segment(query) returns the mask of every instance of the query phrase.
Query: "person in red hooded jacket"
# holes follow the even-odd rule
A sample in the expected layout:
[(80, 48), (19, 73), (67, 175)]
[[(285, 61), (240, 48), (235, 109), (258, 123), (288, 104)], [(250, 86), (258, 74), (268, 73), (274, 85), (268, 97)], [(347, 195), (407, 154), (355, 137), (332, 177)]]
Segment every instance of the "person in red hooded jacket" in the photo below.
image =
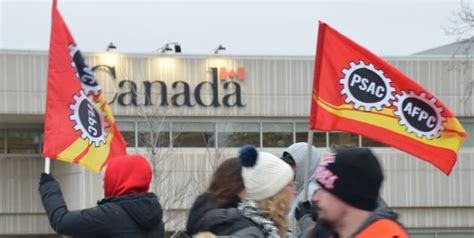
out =
[(51, 174), (41, 173), (39, 190), (43, 204), (52, 227), (59, 234), (77, 237), (164, 237), (164, 225), (162, 221), (162, 209), (157, 197), (154, 193), (148, 192), (152, 176), (151, 168), (145, 158), (139, 155), (132, 155), (109, 159), (106, 166), (103, 181), (105, 198), (98, 202), (97, 206), (83, 210), (69, 211), (63, 197), (59, 184)]

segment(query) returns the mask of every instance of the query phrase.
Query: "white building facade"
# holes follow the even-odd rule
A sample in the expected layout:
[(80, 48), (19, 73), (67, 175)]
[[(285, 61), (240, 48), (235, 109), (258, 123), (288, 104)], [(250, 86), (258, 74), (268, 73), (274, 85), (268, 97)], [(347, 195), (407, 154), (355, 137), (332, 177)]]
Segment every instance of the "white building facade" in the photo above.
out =
[[(295, 142), (306, 141), (313, 76), (314, 57), (272, 56), (140, 55), (107, 53), (85, 54), (89, 65), (93, 68), (128, 144), (128, 153), (142, 153), (148, 157), (156, 169), (153, 191), (158, 193), (165, 212), (166, 229), (171, 231), (183, 229), (187, 212), (195, 196), (204, 190), (212, 171), (222, 159), (236, 156), (239, 146), (251, 144), (280, 157), (284, 148)], [(15, 51), (0, 51), (0, 235), (53, 235), (37, 192), (40, 173), (43, 171), (44, 163), (41, 157), (42, 135), (45, 106), (48, 57), (47, 52)], [(400, 214), (400, 220), (409, 230), (414, 238), (474, 237), (474, 139), (468, 138), (460, 152), (454, 170), (449, 177), (429, 164), (405, 153), (360, 136), (341, 132), (314, 132), (314, 143), (322, 157), (333, 143), (372, 147), (382, 161), (385, 177), (382, 196), (393, 209)], [(467, 132), (474, 136), (474, 100), (472, 96), (474, 62), (462, 58), (413, 56), (386, 59), (443, 101), (459, 119)], [(102, 198), (101, 176), (75, 165), (53, 160), (52, 173), (60, 182), (70, 210), (89, 207)]]

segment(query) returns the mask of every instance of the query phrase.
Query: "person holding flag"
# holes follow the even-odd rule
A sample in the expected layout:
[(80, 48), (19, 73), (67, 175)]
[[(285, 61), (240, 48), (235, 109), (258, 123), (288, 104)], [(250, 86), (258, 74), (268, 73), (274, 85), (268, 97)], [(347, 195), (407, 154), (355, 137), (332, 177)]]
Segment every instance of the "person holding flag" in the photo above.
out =
[(90, 237), (164, 237), (164, 224), (162, 220), (162, 208), (155, 194), (148, 192), (152, 176), (152, 171), (148, 161), (143, 157), (136, 154), (122, 157), (116, 157), (109, 160), (103, 171), (104, 198), (94, 207), (76, 211), (69, 211), (65, 202), (59, 184), (51, 174), (42, 173), (39, 190), (43, 204), (52, 227), (59, 234), (71, 236)]
[[(45, 171), (41, 176), (39, 190), (42, 202), (52, 227), (56, 232), (63, 235), (89, 237), (164, 237), (164, 225), (162, 221), (162, 209), (157, 197), (154, 193), (148, 192), (152, 176), (152, 170), (148, 162), (142, 155), (126, 155), (126, 144), (117, 127), (113, 116), (107, 104), (104, 94), (91, 70), (86, 64), (84, 59), (57, 8), (57, 2), (54, 0), (52, 11), (52, 26), (48, 72), (48, 84), (43, 153), (46, 158)], [(69, 211), (63, 197), (60, 186), (53, 176), (49, 174), (49, 158), (60, 160), (81, 165), (95, 172), (102, 172), (105, 198), (99, 202), (96, 207), (75, 211)]]

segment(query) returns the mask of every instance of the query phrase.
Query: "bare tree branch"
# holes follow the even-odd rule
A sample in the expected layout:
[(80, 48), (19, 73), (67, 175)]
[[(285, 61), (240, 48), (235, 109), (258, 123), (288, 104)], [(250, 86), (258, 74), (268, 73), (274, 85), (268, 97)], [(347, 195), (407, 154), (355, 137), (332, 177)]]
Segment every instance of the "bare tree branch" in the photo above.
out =
[[(158, 196), (165, 213), (163, 221), (167, 230), (174, 232), (171, 237), (182, 237), (184, 234), (182, 230), (186, 223), (186, 210), (190, 198), (193, 198), (203, 192), (202, 190), (207, 187), (210, 175), (220, 162), (221, 157), (221, 153), (216, 144), (215, 134), (209, 136), (203, 133), (201, 140), (207, 144), (202, 160), (205, 165), (206, 171), (201, 171), (193, 170), (188, 164), (183, 168), (182, 158), (176, 158), (176, 152), (181, 150), (173, 146), (177, 141), (181, 134), (178, 130), (172, 130), (170, 122), (168, 119), (169, 107), (160, 105), (145, 105), (141, 102), (135, 107), (136, 113), (144, 120), (139, 123), (137, 138), (138, 143), (137, 147), (145, 148), (145, 152), (149, 160), (153, 173), (152, 191)], [(151, 78), (145, 76), (145, 70), (142, 70), (133, 72), (135, 82), (140, 82)], [(157, 93), (151, 93), (150, 98), (151, 103), (159, 101), (161, 95)], [(123, 90), (133, 91), (136, 95), (140, 95), (141, 87), (122, 89)], [(120, 75), (130, 75), (127, 71), (128, 67), (117, 67), (121, 70)], [(175, 216), (171, 214), (180, 214)]]
[[(460, 3), (461, 9), (450, 18), (448, 26), (444, 28), (446, 33), (457, 37), (457, 47), (452, 53), (451, 61), (449, 66), (450, 70), (454, 70), (458, 67), (461, 67), (462, 71), (463, 96), (460, 101), (463, 106), (465, 115), (473, 115), (473, 114), (469, 106), (470, 98), (471, 100), (474, 84), (474, 79), (471, 78), (469, 72), (472, 71), (472, 55), (474, 40), (474, 9), (472, 6), (470, 1), (461, 0)], [(460, 60), (458, 56), (463, 56), (464, 60)]]

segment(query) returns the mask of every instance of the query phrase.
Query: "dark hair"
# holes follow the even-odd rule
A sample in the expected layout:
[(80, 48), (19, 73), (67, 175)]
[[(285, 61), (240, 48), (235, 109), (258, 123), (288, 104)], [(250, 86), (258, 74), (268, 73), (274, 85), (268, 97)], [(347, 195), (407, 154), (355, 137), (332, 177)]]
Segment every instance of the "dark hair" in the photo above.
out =
[(239, 199), (238, 194), (244, 190), (244, 186), (243, 181), (241, 174), (241, 164), (239, 158), (230, 158), (222, 162), (214, 172), (209, 186), (207, 190), (209, 193), (213, 194), (220, 205), (224, 205), (228, 203), (234, 202)]
[(289, 153), (285, 152), (283, 153), (283, 157), (281, 157), (282, 160), (292, 167), (296, 167), (296, 163), (294, 159)]

